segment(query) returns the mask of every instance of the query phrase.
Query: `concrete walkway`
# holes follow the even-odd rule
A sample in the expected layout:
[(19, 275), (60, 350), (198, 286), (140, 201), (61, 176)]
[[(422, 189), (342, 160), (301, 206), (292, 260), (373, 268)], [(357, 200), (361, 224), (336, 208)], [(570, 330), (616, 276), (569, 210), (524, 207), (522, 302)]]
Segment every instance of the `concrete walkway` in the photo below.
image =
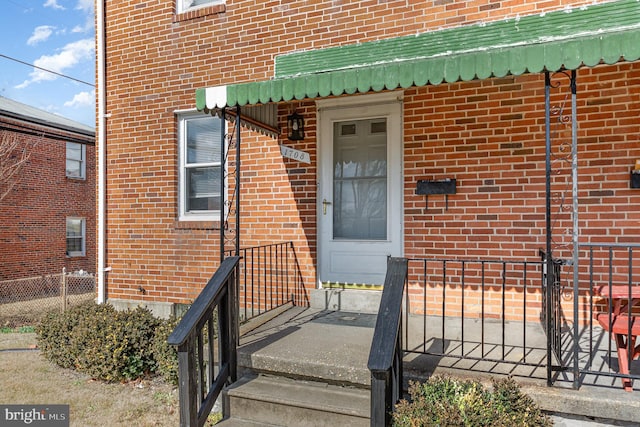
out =
[[(375, 324), (376, 315), (294, 307), (272, 320), (242, 336), (239, 357), (239, 366), (259, 372), (279, 372), (291, 377), (323, 381), (357, 387), (368, 387), (370, 383), (370, 374), (366, 366)], [(611, 425), (640, 425), (640, 398), (639, 381), (635, 382), (636, 391), (630, 394), (622, 390), (618, 379), (608, 379), (609, 384), (593, 382), (581, 386), (579, 390), (572, 389), (572, 380), (566, 373), (560, 376), (553, 387), (546, 387), (546, 371), (544, 366), (521, 366), (510, 364), (490, 363), (454, 358), (410, 355), (405, 358), (406, 375), (418, 378), (425, 378), (434, 374), (443, 374), (489, 382), (491, 376), (510, 375), (522, 386), (523, 391), (531, 396), (544, 410), (558, 414), (555, 425), (568, 427), (579, 426), (601, 427)], [(527, 349), (529, 361), (536, 361), (534, 352)], [(409, 338), (410, 345), (416, 345), (413, 338)], [(528, 334), (535, 333), (534, 327)], [(474, 328), (466, 327), (469, 332)]]

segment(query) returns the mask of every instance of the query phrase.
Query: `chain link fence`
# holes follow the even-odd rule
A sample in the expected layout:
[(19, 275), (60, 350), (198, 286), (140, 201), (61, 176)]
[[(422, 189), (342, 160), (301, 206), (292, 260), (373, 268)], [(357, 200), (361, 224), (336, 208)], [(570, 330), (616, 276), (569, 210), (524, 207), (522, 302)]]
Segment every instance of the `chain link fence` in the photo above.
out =
[(95, 299), (96, 295), (96, 281), (94, 275), (82, 272), (66, 273), (64, 269), (62, 273), (50, 275), (4, 281), (0, 281), (0, 327), (7, 328), (34, 325), (46, 314), (55, 311), (64, 311), (73, 306)]

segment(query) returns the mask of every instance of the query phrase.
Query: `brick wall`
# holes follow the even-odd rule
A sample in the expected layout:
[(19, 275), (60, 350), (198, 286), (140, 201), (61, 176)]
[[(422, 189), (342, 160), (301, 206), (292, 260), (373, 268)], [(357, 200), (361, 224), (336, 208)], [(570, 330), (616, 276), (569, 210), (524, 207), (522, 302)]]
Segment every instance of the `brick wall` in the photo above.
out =
[[(405, 92), (405, 255), (418, 258), (441, 257), (469, 259), (485, 258), (537, 260), (538, 251), (546, 247), (544, 79), (540, 74), (413, 89)], [(629, 188), (629, 173), (640, 154), (640, 92), (640, 67), (636, 64), (623, 63), (615, 66), (603, 66), (579, 70), (577, 75), (578, 171), (580, 241), (595, 243), (636, 243), (640, 241), (639, 190)], [(555, 244), (571, 243), (571, 200), (570, 183), (571, 165), (565, 160), (570, 148), (570, 123), (558, 124), (556, 115), (551, 127), (553, 143), (552, 214), (555, 220), (553, 229)], [(456, 195), (426, 197), (415, 194), (417, 179), (457, 178)], [(552, 105), (558, 106), (565, 102), (565, 113), (570, 115), (571, 101), (564, 99), (568, 92), (567, 78), (558, 78), (564, 87), (553, 92)], [(518, 306), (523, 294), (522, 283), (515, 287), (509, 284), (506, 294), (512, 306)], [(589, 278), (586, 263), (581, 270), (581, 307), (585, 307)], [(626, 284), (628, 270), (621, 265), (613, 280)], [(529, 274), (529, 290), (539, 290), (539, 274)], [(465, 306), (468, 316), (482, 309), (470, 298)], [(540, 307), (540, 295), (529, 295), (527, 307)], [(448, 313), (459, 315), (462, 308), (452, 295), (452, 310)], [(565, 272), (563, 281), (568, 291), (573, 288), (571, 275)], [(436, 308), (442, 295), (430, 293), (429, 302)], [(500, 312), (500, 304), (486, 304), (488, 314)], [(499, 280), (483, 292), (501, 291)], [(555, 255), (561, 258), (572, 258), (568, 251), (560, 249)], [(421, 285), (416, 284), (416, 304), (423, 297)], [(461, 279), (453, 274), (450, 286), (459, 288)], [(564, 313), (571, 317), (572, 303), (568, 297)], [(426, 282), (430, 286), (441, 285), (440, 276)], [(562, 196), (567, 198), (562, 211), (559, 200)], [(467, 286), (470, 297), (478, 287)], [(636, 281), (640, 271), (639, 263), (635, 270)], [(605, 278), (596, 278), (596, 282), (602, 284)], [(587, 254), (584, 250), (581, 257), (583, 263)], [(468, 285), (475, 282), (467, 276)]]
[[(287, 52), (374, 40), (592, 3), (588, 1), (521, 1), (427, 2), (386, 1), (266, 2), (228, 0), (225, 6), (176, 16), (173, 0), (140, 2), (107, 2), (107, 165), (107, 254), (109, 298), (178, 302), (190, 302), (209, 278), (218, 262), (218, 223), (185, 224), (177, 221), (177, 129), (175, 111), (194, 107), (196, 88), (272, 78), (274, 57)], [(536, 258), (544, 240), (544, 83), (542, 75), (521, 76), (408, 89), (404, 97), (404, 235), (406, 256), (497, 257)], [(635, 208), (640, 200), (639, 190), (628, 190), (628, 173), (640, 152), (638, 145), (639, 65), (623, 63), (580, 70), (578, 78), (580, 137), (581, 226), (583, 234), (591, 238), (624, 242), (639, 238), (640, 218)], [(313, 101), (304, 100), (280, 105), (281, 127), (293, 108), (305, 116), (307, 139), (290, 145), (311, 154), (311, 166), (281, 158), (277, 142), (244, 129), (242, 136), (242, 247), (291, 239), (295, 244), (307, 286), (315, 288), (317, 175), (316, 112)], [(439, 179), (448, 177), (458, 179), (458, 194), (449, 197), (447, 210), (444, 197), (415, 196), (415, 186), (418, 179)], [(558, 130), (558, 138), (566, 137), (566, 131)], [(560, 102), (563, 95), (554, 95), (554, 103)]]
[[(3, 117), (0, 122), (4, 132), (14, 135), (32, 150), (30, 158), (20, 173), (20, 180), (8, 195), (0, 203), (0, 280), (30, 277), (59, 273), (65, 268), (69, 272), (80, 270), (95, 272), (96, 255), (95, 186), (95, 151), (94, 138), (78, 134)], [(82, 257), (66, 257), (66, 218), (71, 216), (86, 218), (86, 255)], [(85, 181), (66, 178), (66, 144), (69, 140), (86, 143), (87, 164)]]
[[(405, 113), (405, 213), (407, 221), (407, 252), (413, 255), (439, 254), (444, 251), (461, 256), (485, 256), (498, 249), (511, 256), (531, 256), (530, 247), (537, 245), (544, 246), (545, 193), (544, 79), (539, 74), (415, 89), (406, 92)], [(636, 206), (640, 194), (629, 187), (629, 173), (640, 153), (638, 113), (640, 109), (640, 95), (637, 90), (640, 79), (640, 70), (636, 64), (623, 63), (617, 66), (604, 66), (580, 70), (577, 77), (578, 93), (577, 103), (580, 210), (581, 224), (586, 225), (584, 233), (597, 241), (628, 243), (637, 242), (640, 231), (637, 227), (640, 218)], [(414, 194), (417, 179), (441, 179), (457, 178), (457, 194), (449, 196), (447, 210), (444, 197), (433, 196), (428, 199)], [(553, 125), (555, 147), (571, 143), (568, 126)], [(429, 243), (420, 239), (427, 225), (435, 234)], [(570, 166), (557, 160), (553, 169), (570, 170)], [(458, 241), (466, 241), (466, 247), (451, 251)], [(552, 103), (557, 106), (563, 100), (556, 96)], [(565, 179), (557, 177), (558, 185)]]

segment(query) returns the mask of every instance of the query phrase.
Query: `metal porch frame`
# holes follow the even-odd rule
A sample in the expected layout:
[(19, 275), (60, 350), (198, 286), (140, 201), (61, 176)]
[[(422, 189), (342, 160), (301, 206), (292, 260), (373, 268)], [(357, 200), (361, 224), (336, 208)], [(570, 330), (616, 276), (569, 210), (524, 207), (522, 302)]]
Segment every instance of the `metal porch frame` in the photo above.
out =
[[(546, 275), (545, 297), (548, 302), (552, 300), (552, 295), (556, 280), (554, 272), (554, 252), (563, 249), (572, 253), (573, 279), (574, 295), (578, 295), (578, 264), (579, 250), (578, 203), (577, 112), (577, 99), (576, 70), (553, 72), (545, 71), (545, 133), (546, 205), (546, 255), (547, 271), (552, 273)], [(234, 127), (231, 132), (222, 132), (220, 141), (223, 155), (221, 187), (220, 248), (220, 261), (224, 261), (225, 253), (233, 251), (237, 257), (240, 253), (240, 210), (241, 188), (240, 170), (241, 126), (241, 108), (236, 104)], [(556, 176), (559, 169), (569, 164), (571, 169), (570, 181), (572, 225), (570, 242), (561, 240), (569, 233), (561, 234), (557, 241), (553, 232), (556, 225), (555, 215), (567, 209), (565, 194), (556, 192), (552, 185), (552, 176)], [(554, 323), (553, 306), (546, 303), (545, 312), (548, 342), (547, 349), (547, 384), (552, 385), (554, 371), (566, 369), (556, 363), (551, 339), (554, 329), (559, 326)], [(568, 145), (567, 141), (559, 140), (559, 156), (554, 151), (556, 133), (551, 130), (553, 126), (571, 128), (570, 154), (562, 153), (562, 149)], [(552, 105), (551, 90), (564, 88), (560, 79), (569, 79), (569, 91), (559, 106)], [(578, 340), (574, 338), (573, 361), (573, 387), (578, 388), (579, 370), (577, 353)], [(578, 337), (578, 299), (574, 297), (574, 315), (573, 336)], [(231, 177), (235, 177), (235, 188), (227, 199), (226, 184)], [(228, 156), (235, 147), (235, 163), (232, 171), (228, 166)], [(228, 115), (227, 108), (221, 108), (221, 118), (226, 124)], [(570, 102), (570, 115), (565, 114), (566, 102)], [(556, 199), (560, 204), (554, 206)], [(233, 247), (227, 248), (228, 243)]]
[[(577, 99), (576, 70), (553, 73), (545, 71), (545, 126), (546, 202), (546, 254), (547, 272), (552, 273), (546, 275), (545, 297), (548, 302), (553, 301), (552, 294), (557, 283), (554, 272), (554, 251), (561, 249), (571, 250), (572, 256), (574, 295), (578, 295), (578, 255), (579, 240), (578, 219), (577, 112)], [(231, 132), (222, 132), (220, 142), (223, 155), (221, 187), (220, 248), (220, 261), (224, 260), (226, 252), (233, 251), (237, 257), (240, 253), (240, 210), (241, 188), (240, 170), (241, 162), (240, 156), (241, 140), (241, 109), (238, 104), (235, 108), (235, 125)], [(554, 234), (555, 219), (554, 214), (562, 212), (566, 207), (564, 194), (556, 193), (552, 187), (552, 175), (556, 175), (557, 169), (569, 164), (571, 168), (571, 207), (572, 219), (571, 242), (556, 241)], [(555, 363), (552, 339), (554, 329), (559, 327), (554, 321), (553, 304), (546, 304), (545, 310), (547, 339), (547, 383), (552, 386), (554, 370), (565, 369)], [(571, 126), (570, 155), (562, 154), (558, 157), (554, 153), (554, 140), (555, 134), (552, 130), (552, 125), (560, 127)], [(559, 106), (553, 106), (551, 102), (551, 90), (564, 88), (558, 78), (568, 78), (570, 91)], [(579, 370), (577, 352), (578, 341), (574, 339), (573, 360), (573, 387), (578, 388)], [(574, 297), (574, 321), (573, 330), (574, 338), (578, 335), (578, 299)], [(235, 177), (235, 188), (228, 199), (226, 185), (231, 177)], [(235, 163), (232, 171), (228, 166), (228, 156), (235, 147)], [(224, 107), (221, 111), (221, 118), (226, 124), (228, 113)], [(569, 116), (565, 114), (566, 101), (570, 101), (571, 111)], [(560, 152), (567, 145), (566, 141), (559, 140)], [(553, 206), (554, 199), (559, 201), (558, 206)], [(229, 229), (231, 219), (233, 228)], [(232, 247), (226, 248), (229, 243)]]
[[(554, 268), (559, 261), (554, 258), (554, 251), (562, 250), (571, 252), (571, 259), (564, 262), (573, 266), (573, 343), (572, 356), (573, 388), (577, 389), (579, 385), (578, 345), (579, 323), (578, 285), (579, 241), (578, 212), (578, 168), (577, 145), (577, 74), (575, 70), (552, 73), (545, 71), (545, 108), (546, 180), (546, 269), (545, 298), (547, 302), (545, 308), (547, 343), (547, 385), (553, 385), (553, 371), (566, 369), (554, 363), (554, 354), (561, 349), (552, 348), (556, 329), (561, 327), (553, 305), (553, 291), (559, 284), (555, 274), (560, 269)], [(560, 213), (568, 210), (565, 194), (571, 191), (571, 229), (559, 235), (556, 241), (553, 229), (558, 225)], [(562, 167), (569, 165), (571, 169), (569, 187), (557, 192), (552, 189), (552, 175), (558, 176)], [(560, 138), (557, 155), (554, 151), (553, 141), (556, 135), (552, 130), (552, 123), (561, 128), (571, 127), (570, 150), (564, 150), (568, 144)], [(559, 106), (551, 106), (551, 89), (563, 89), (562, 81), (552, 79), (569, 79), (569, 91)], [(565, 114), (566, 101), (570, 102), (571, 110), (570, 115)], [(557, 206), (553, 206), (554, 201), (558, 201)], [(565, 237), (570, 234), (570, 240)], [(556, 119), (552, 122), (552, 116)], [(557, 302), (559, 310), (559, 298)]]
[[(240, 170), (241, 162), (240, 154), (241, 140), (241, 108), (238, 104), (235, 108), (235, 118), (233, 130), (229, 133), (225, 132), (221, 132), (221, 153), (223, 153), (223, 161), (221, 165), (221, 173), (222, 177), (221, 181), (220, 196), (221, 200), (220, 207), (221, 211), (220, 216), (220, 262), (224, 261), (226, 253), (231, 250), (235, 256), (240, 256), (240, 214), (241, 178)], [(231, 197), (227, 201), (226, 194), (226, 184), (230, 177), (235, 177), (235, 186)], [(233, 171), (228, 169), (228, 158), (230, 151), (235, 148), (235, 162)], [(222, 108), (220, 112), (221, 118), (225, 130), (228, 115), (227, 108)], [(229, 231), (229, 219), (233, 215), (234, 228)], [(227, 249), (227, 243), (232, 244), (233, 248)]]

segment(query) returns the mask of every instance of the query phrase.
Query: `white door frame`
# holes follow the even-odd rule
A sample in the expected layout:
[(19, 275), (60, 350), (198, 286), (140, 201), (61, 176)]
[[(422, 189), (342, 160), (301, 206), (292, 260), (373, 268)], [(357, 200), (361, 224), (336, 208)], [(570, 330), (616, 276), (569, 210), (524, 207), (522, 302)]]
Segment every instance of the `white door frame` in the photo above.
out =
[[(380, 117), (387, 117), (387, 142), (388, 180), (387, 195), (389, 250), (383, 255), (402, 256), (404, 248), (403, 235), (404, 208), (403, 203), (403, 124), (402, 107), (403, 91), (339, 98), (316, 101), (317, 109), (318, 180), (317, 207), (317, 277), (318, 287), (322, 287), (322, 281), (326, 280), (326, 270), (329, 262), (327, 248), (332, 240), (332, 226), (323, 221), (323, 202), (329, 186), (333, 189), (333, 176), (324, 173), (327, 163), (332, 163), (333, 149), (333, 123), (337, 121), (359, 120)], [(328, 214), (332, 215), (332, 209)]]

